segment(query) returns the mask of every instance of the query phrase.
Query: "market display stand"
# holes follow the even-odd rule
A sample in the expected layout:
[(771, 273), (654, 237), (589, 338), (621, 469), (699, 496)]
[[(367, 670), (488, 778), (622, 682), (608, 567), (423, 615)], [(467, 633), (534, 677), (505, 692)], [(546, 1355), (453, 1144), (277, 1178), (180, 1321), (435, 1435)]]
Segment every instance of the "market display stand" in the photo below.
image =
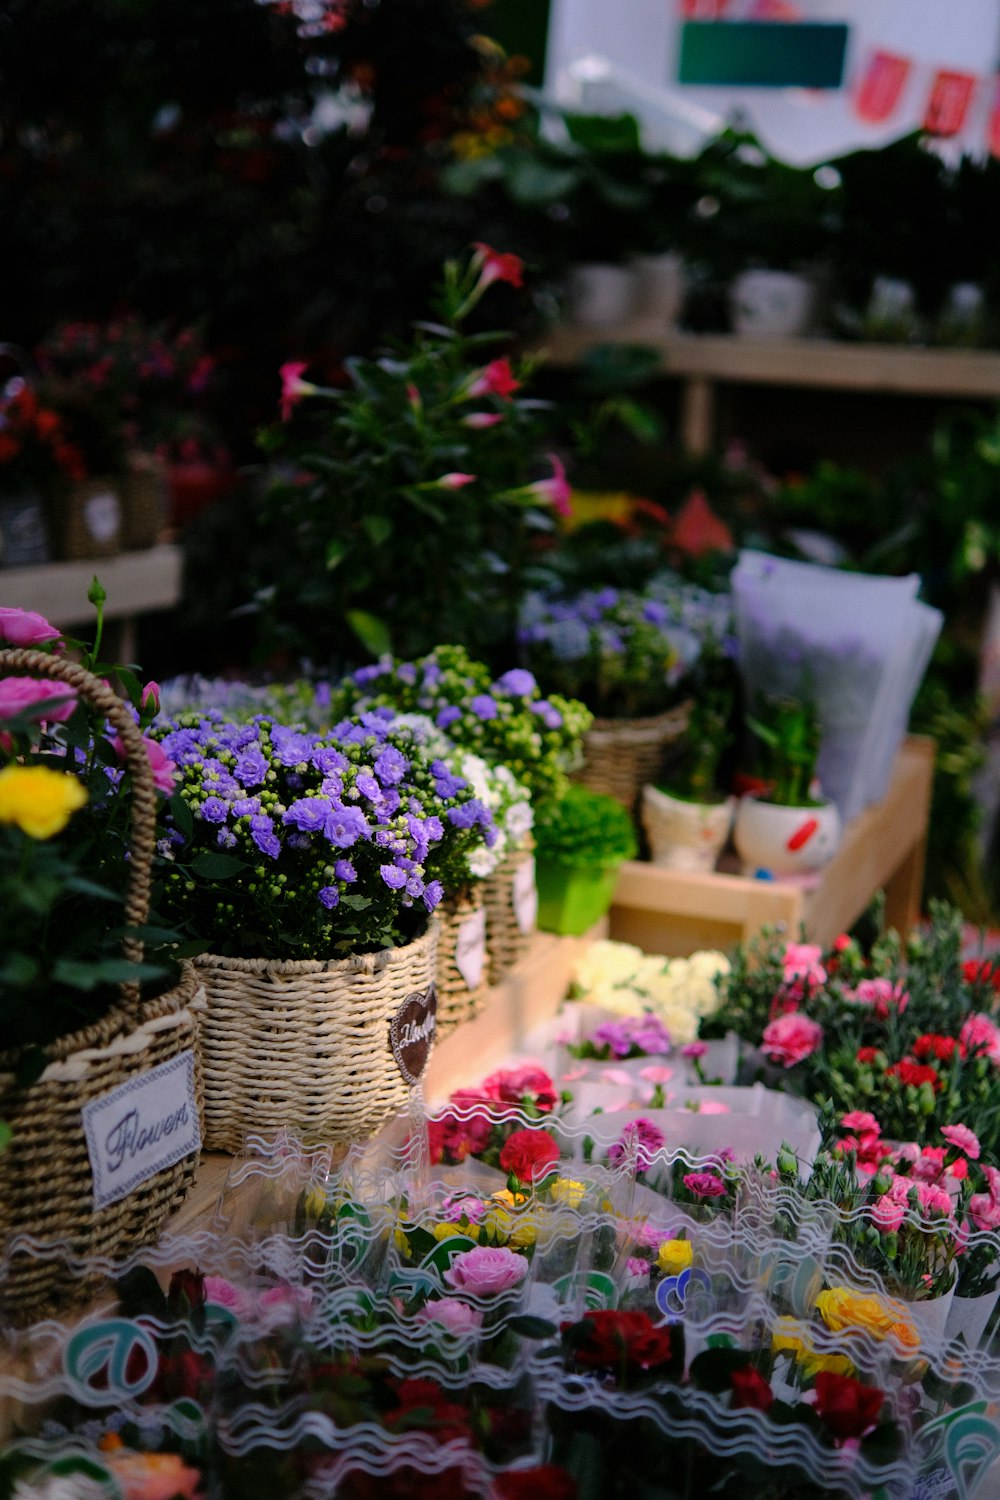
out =
[(681, 435), (684, 448), (693, 455), (705, 455), (715, 445), (717, 386), (747, 384), (835, 391), (892, 393), (933, 398), (990, 399), (1000, 398), (1000, 352), (913, 347), (806, 338), (772, 339), (665, 332), (657, 324), (635, 323), (606, 329), (564, 326), (550, 331), (541, 342), (547, 361), (554, 365), (575, 365), (588, 350), (601, 344), (638, 344), (657, 351), (661, 373), (681, 380)]
[(157, 546), (111, 556), (0, 570), (0, 605), (36, 611), (60, 628), (81, 625), (93, 618), (93, 609), (86, 597), (95, 573), (106, 592), (105, 619), (118, 625), (118, 659), (125, 661), (135, 660), (135, 621), (144, 614), (174, 607), (181, 598), (183, 552), (179, 545), (164, 543)]
[(728, 948), (737, 941), (746, 941), (762, 926), (782, 923), (791, 937), (797, 937), (801, 925), (808, 940), (827, 946), (854, 923), (879, 889), (885, 891), (887, 924), (905, 933), (919, 920), (933, 773), (935, 742), (928, 737), (912, 736), (905, 740), (897, 756), (887, 795), (848, 824), (838, 852), (811, 885), (751, 878), (723, 872), (702, 875), (675, 872), (634, 860), (623, 865), (610, 915), (610, 936), (652, 952), (681, 957), (701, 948)]

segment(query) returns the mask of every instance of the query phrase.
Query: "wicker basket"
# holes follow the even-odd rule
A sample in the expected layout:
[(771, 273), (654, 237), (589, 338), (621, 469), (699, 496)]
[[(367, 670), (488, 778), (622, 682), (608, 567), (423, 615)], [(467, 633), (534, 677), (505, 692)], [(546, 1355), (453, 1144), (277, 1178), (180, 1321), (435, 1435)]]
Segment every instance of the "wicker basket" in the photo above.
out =
[(612, 796), (636, 816), (643, 785), (657, 780), (662, 770), (665, 751), (683, 736), (688, 725), (691, 703), (686, 702), (658, 716), (630, 719), (595, 719), (592, 727), (584, 737), (584, 763), (573, 779), (595, 792)]
[[(485, 941), (487, 924), (482, 889), (477, 886), (460, 895), (448, 898), (438, 909), (439, 931), (436, 967), (437, 1007), (437, 1034), (440, 1038), (480, 1013), (483, 1008), (488, 990), (488, 952)], [(480, 968), (480, 978), (476, 979), (477, 962)]]
[(56, 549), (60, 559), (69, 561), (114, 556), (122, 551), (124, 540), (123, 509), (119, 491), (119, 481), (112, 477), (97, 476), (72, 483), (54, 499)]
[[(137, 1185), (126, 1197), (96, 1209), (95, 1186), (81, 1114), (82, 1107), (147, 1070), (192, 1051), (195, 1102), (200, 1111), (200, 1070), (197, 1051), (198, 984), (192, 967), (186, 964), (179, 985), (155, 999), (143, 1001), (136, 985), (123, 985), (119, 1005), (90, 1026), (50, 1044), (42, 1077), (27, 1088), (16, 1087), (14, 1072), (19, 1057), (13, 1052), (0, 1053), (0, 1115), (12, 1128), (12, 1141), (0, 1158), (1, 1316), (15, 1323), (32, 1322), (99, 1283), (100, 1277), (79, 1278), (80, 1266), (98, 1256), (118, 1257), (156, 1236), (168, 1216), (182, 1203), (194, 1180), (199, 1155), (196, 1149)], [(65, 682), (108, 717), (124, 744), (132, 788), (129, 871), (125, 902), (125, 925), (143, 925), (147, 918), (156, 811), (152, 774), (140, 733), (125, 706), (105, 684), (79, 666), (64, 659), (26, 650), (0, 651), (0, 674), (19, 670)], [(122, 944), (127, 958), (141, 958), (142, 943), (129, 938)], [(21, 1237), (31, 1237), (31, 1246), (18, 1246)]]
[(128, 549), (145, 549), (155, 545), (166, 523), (168, 503), (167, 470), (165, 461), (157, 454), (140, 450), (129, 450), (126, 455), (125, 470), (121, 485), (124, 544)]
[(486, 915), (490, 983), (495, 985), (527, 952), (536, 929), (537, 915), (537, 891), (532, 902), (530, 893), (534, 890), (534, 842), (530, 835), (504, 858), (494, 873), (483, 881), (483, 893)]
[(202, 1026), (202, 1052), (205, 1080), (205, 1149), (239, 1151), (249, 1131), (268, 1133), (290, 1126), (308, 1139), (356, 1140), (370, 1135), (407, 1102), (409, 1085), (393, 1057), (391, 1023), (407, 1000), (433, 991), (438, 928), (434, 922), (423, 937), (404, 947), (328, 961), (244, 959), (201, 954), (194, 963), (206, 992), (207, 1007)]

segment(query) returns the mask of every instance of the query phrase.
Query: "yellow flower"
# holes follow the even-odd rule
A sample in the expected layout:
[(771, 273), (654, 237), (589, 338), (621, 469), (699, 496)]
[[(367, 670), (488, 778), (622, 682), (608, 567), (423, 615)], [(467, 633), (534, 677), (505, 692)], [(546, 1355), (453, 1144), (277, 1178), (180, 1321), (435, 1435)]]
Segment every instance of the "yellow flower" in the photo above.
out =
[(553, 1183), (550, 1190), (551, 1198), (557, 1203), (570, 1208), (575, 1208), (579, 1206), (586, 1194), (586, 1184), (569, 1178), (559, 1177)]
[(891, 1335), (906, 1348), (913, 1349), (919, 1347), (919, 1337), (914, 1326), (906, 1316), (902, 1304), (871, 1294), (859, 1293), (841, 1285), (821, 1292), (816, 1300), (816, 1307), (827, 1327), (834, 1331), (865, 1332), (880, 1340)]
[(827, 1372), (845, 1376), (853, 1376), (855, 1367), (846, 1356), (833, 1353), (821, 1354), (813, 1350), (805, 1350), (796, 1358), (806, 1379), (814, 1379), (819, 1372)]
[(400, 1254), (406, 1259), (412, 1258), (412, 1250), (406, 1235), (401, 1229), (395, 1229), (393, 1236), (395, 1245)]
[(772, 1335), (772, 1348), (775, 1353), (789, 1352), (797, 1359), (806, 1357), (811, 1351), (805, 1337), (804, 1325), (794, 1318), (780, 1317), (776, 1320)]
[(0, 822), (16, 824), (32, 838), (42, 840), (50, 838), (63, 830), (73, 812), (83, 806), (87, 799), (87, 792), (80, 782), (70, 774), (45, 768), (11, 765), (0, 771)]
[(305, 1193), (303, 1201), (303, 1208), (308, 1217), (316, 1219), (323, 1217), (327, 1210), (327, 1200), (326, 1195), (322, 1188), (314, 1187)]
[(668, 1239), (660, 1244), (657, 1257), (657, 1267), (665, 1275), (675, 1276), (692, 1265), (693, 1249), (689, 1241), (681, 1239)]
[(471, 1224), (464, 1226), (456, 1222), (436, 1223), (433, 1228), (434, 1238), (439, 1242), (458, 1235), (466, 1236), (474, 1240), (478, 1240), (478, 1227)]

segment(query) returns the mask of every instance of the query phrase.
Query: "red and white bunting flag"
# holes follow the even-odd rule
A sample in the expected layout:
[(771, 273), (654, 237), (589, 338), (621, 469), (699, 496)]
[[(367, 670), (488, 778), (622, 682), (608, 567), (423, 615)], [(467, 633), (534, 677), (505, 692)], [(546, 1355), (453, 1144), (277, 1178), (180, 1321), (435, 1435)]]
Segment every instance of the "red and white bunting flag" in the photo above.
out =
[(924, 128), (930, 133), (944, 137), (954, 136), (962, 131), (976, 87), (975, 75), (940, 69), (935, 76), (924, 119)]
[(911, 61), (904, 57), (877, 49), (869, 58), (855, 92), (855, 110), (860, 119), (872, 124), (884, 122), (892, 116), (898, 106), (902, 93), (911, 71)]

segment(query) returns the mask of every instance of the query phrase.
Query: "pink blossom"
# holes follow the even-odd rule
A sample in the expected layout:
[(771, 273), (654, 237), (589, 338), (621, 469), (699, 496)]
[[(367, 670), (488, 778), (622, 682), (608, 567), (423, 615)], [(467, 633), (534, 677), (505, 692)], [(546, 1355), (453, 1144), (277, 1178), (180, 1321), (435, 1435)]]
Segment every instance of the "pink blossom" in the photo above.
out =
[(719, 1115), (731, 1113), (730, 1107), (720, 1101), (712, 1099), (702, 1101), (697, 1112), (703, 1115)]
[(887, 977), (861, 980), (854, 991), (845, 990), (845, 998), (848, 1002), (869, 1008), (878, 1020), (886, 1020), (893, 1005), (901, 1015), (909, 1003), (909, 996), (900, 983), (894, 984)]
[(920, 1157), (922, 1151), (916, 1142), (907, 1142), (900, 1145), (894, 1150), (894, 1157), (897, 1162), (915, 1164)]
[(942, 1147), (924, 1147), (921, 1152), (919, 1158), (914, 1162), (912, 1175), (915, 1180), (926, 1182), (937, 1182), (943, 1173), (946, 1148)]
[(674, 1075), (674, 1071), (670, 1066), (652, 1064), (641, 1069), (639, 1075), (642, 1079), (655, 1085), (665, 1083), (671, 1080)]
[(497, 281), (505, 282), (515, 288), (521, 288), (523, 284), (523, 260), (515, 254), (498, 252), (484, 242), (476, 242), (473, 247), (475, 252), (474, 263), (478, 270), (479, 275), (475, 290), (480, 293)]
[(656, 1153), (663, 1147), (665, 1140), (663, 1133), (654, 1123), (642, 1116), (625, 1126), (617, 1140), (609, 1148), (608, 1161), (614, 1166), (626, 1163), (635, 1153), (635, 1168), (637, 1172), (646, 1172), (652, 1164)]
[(763, 1032), (762, 1043), (764, 1052), (773, 1062), (780, 1063), (787, 1069), (811, 1055), (819, 1048), (823, 1038), (822, 1026), (797, 1012), (779, 1017), (769, 1023)]
[(560, 1075), (560, 1081), (564, 1083), (569, 1083), (574, 1082), (586, 1077), (590, 1070), (585, 1066), (577, 1066)]
[(709, 1198), (723, 1196), (726, 1191), (726, 1186), (723, 1180), (712, 1173), (705, 1172), (686, 1174), (683, 1178), (683, 1185), (698, 1197)]
[(639, 1257), (633, 1257), (628, 1257), (626, 1269), (630, 1276), (636, 1278), (643, 1278), (647, 1277), (651, 1269), (651, 1263)]
[(0, 680), (0, 719), (9, 719), (26, 715), (33, 721), (64, 722), (70, 718), (76, 707), (77, 699), (76, 690), (66, 684), (46, 680), (42, 681), (27, 677), (5, 677)]
[(972, 1130), (960, 1123), (954, 1125), (941, 1127), (940, 1133), (949, 1143), (971, 1160), (979, 1159), (981, 1149), (979, 1140)]
[(486, 1212), (486, 1205), (481, 1199), (458, 1193), (446, 1195), (441, 1204), (441, 1211), (445, 1218), (458, 1220), (464, 1216), (472, 1224), (480, 1222)]
[(444, 1299), (429, 1301), (417, 1314), (418, 1321), (437, 1323), (454, 1335), (459, 1336), (473, 1332), (482, 1326), (483, 1314), (470, 1304), (459, 1299)]
[(982, 1162), (980, 1169), (987, 1180), (989, 1195), (1000, 1202), (1000, 1169)]
[(206, 1302), (228, 1309), (237, 1318), (246, 1318), (253, 1305), (252, 1295), (246, 1290), (238, 1287), (224, 1278), (215, 1276), (206, 1275), (204, 1279), (204, 1293)]
[(895, 1233), (900, 1227), (905, 1217), (906, 1205), (888, 1193), (878, 1199), (871, 1210), (871, 1219), (875, 1226), (883, 1233)]
[(446, 473), (433, 482), (433, 486), (437, 488), (451, 491), (460, 489), (476, 481), (476, 475), (454, 471)]
[[(148, 756), (153, 777), (154, 788), (165, 794), (170, 794), (173, 790), (175, 783), (176, 764), (167, 756), (161, 745), (156, 741), (144, 736), (143, 743)], [(112, 744), (119, 758), (124, 761), (126, 753), (124, 745), (119, 736), (112, 739)]]
[(940, 1214), (950, 1216), (952, 1209), (951, 1200), (947, 1192), (936, 1183), (918, 1181), (916, 1187), (920, 1208), (926, 1216)]
[(503, 413), (474, 412), (468, 414), (462, 418), (462, 425), (472, 430), (488, 430), (504, 420)]
[(601, 1070), (599, 1077), (601, 1083), (619, 1087), (629, 1087), (632, 1082), (632, 1075), (625, 1068), (606, 1068)]
[(286, 422), (290, 420), (294, 407), (304, 397), (315, 393), (317, 389), (315, 385), (300, 378), (308, 365), (304, 362), (287, 362), (280, 367), (279, 372), (282, 386), (280, 402), (281, 419)]
[(841, 1128), (851, 1131), (873, 1133), (877, 1136), (881, 1133), (881, 1128), (876, 1118), (870, 1112), (856, 1110), (843, 1115), (840, 1122)]
[(553, 467), (553, 475), (548, 479), (537, 482), (527, 488), (539, 499), (549, 504), (557, 514), (567, 518), (571, 513), (571, 489), (565, 477), (565, 468), (557, 455), (550, 452), (547, 456)]
[(994, 1062), (1000, 1062), (1000, 1031), (990, 1017), (981, 1013), (972, 1013), (963, 1024), (959, 1036), (960, 1044), (968, 1054), (983, 1054)]
[(287, 1327), (307, 1317), (312, 1310), (313, 1294), (308, 1287), (297, 1287), (287, 1284), (280, 1284), (262, 1293), (257, 1299), (256, 1312), (270, 1328)]
[(503, 399), (510, 399), (514, 392), (521, 387), (521, 382), (514, 377), (509, 360), (505, 357), (490, 362), (473, 379), (466, 392), (468, 396), (474, 398), (484, 395), (495, 395)]
[(53, 626), (40, 613), (13, 607), (0, 607), (0, 642), (13, 647), (34, 647), (49, 641), (61, 639), (61, 632)]
[(784, 976), (785, 983), (796, 978), (808, 984), (819, 986), (826, 982), (827, 972), (821, 963), (822, 949), (818, 945), (789, 943), (786, 947), (783, 960)]
[(472, 1296), (491, 1296), (507, 1291), (519, 1285), (528, 1272), (528, 1262), (515, 1252), (503, 1247), (478, 1246), (454, 1256), (449, 1268), (444, 1274), (444, 1280), (451, 1286)]
[(527, 1101), (543, 1112), (551, 1110), (558, 1101), (553, 1080), (545, 1068), (535, 1061), (527, 1061), (509, 1068), (499, 1069), (483, 1080), (481, 1086), (482, 1092), (498, 1102), (516, 1105)]
[(987, 1231), (1000, 1229), (1000, 1201), (986, 1194), (976, 1194), (971, 1196), (968, 1202), (968, 1215), (977, 1230)]
[(161, 690), (158, 682), (150, 680), (142, 690), (140, 701), (141, 707), (154, 713), (159, 711)]
[(706, 1055), (708, 1048), (707, 1043), (700, 1041), (696, 1041), (685, 1045), (681, 1049), (682, 1056), (694, 1060), (699, 1059)]

